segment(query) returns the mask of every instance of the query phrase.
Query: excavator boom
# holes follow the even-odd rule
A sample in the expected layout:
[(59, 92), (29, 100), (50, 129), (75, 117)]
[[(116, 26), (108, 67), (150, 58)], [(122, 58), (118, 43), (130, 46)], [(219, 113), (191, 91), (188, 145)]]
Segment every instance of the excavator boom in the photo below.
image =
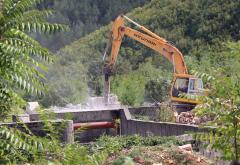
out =
[[(146, 28), (140, 25), (133, 21), (129, 18), (125, 16), (122, 15), (117, 17), (117, 18), (113, 24), (111, 32), (112, 36), (112, 42), (111, 53), (108, 65), (111, 67), (116, 63), (117, 58), (122, 41), (122, 40), (124, 36), (125, 35), (137, 41), (154, 50), (168, 59), (173, 65), (174, 73), (181, 74), (188, 74), (187, 68), (184, 61), (183, 56), (179, 50), (174, 46), (168, 42), (164, 39), (160, 37)], [(143, 31), (148, 34), (141, 33), (143, 32), (138, 31), (124, 25), (124, 18), (130, 21), (140, 28)]]

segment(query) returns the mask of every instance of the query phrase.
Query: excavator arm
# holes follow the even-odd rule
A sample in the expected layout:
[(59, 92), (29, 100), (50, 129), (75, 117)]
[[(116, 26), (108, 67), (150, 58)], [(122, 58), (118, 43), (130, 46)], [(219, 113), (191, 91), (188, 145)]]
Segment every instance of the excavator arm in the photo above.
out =
[[(174, 46), (168, 42), (164, 39), (158, 36), (149, 30), (142, 26), (136, 23), (129, 18), (125, 16), (122, 15), (118, 17), (117, 18), (113, 24), (111, 32), (112, 38), (112, 40), (111, 53), (109, 61), (107, 65), (110, 68), (112, 68), (116, 62), (117, 57), (119, 52), (122, 41), (122, 40), (125, 35), (133, 39), (154, 50), (165, 57), (166, 58), (173, 64), (174, 73), (179, 74), (186, 74), (188, 73), (187, 68), (184, 61), (183, 56), (179, 50)], [(141, 33), (143, 32), (138, 31), (124, 25), (124, 20), (126, 20), (130, 21), (136, 25), (143, 31), (147, 34)]]

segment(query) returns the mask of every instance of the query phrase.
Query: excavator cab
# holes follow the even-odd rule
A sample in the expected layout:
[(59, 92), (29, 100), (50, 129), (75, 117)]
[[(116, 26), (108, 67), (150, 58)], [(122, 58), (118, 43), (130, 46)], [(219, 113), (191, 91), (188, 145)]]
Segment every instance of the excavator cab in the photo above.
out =
[(184, 103), (182, 102), (195, 104), (199, 103), (195, 100), (188, 99), (180, 96), (182, 95), (180, 94), (198, 95), (203, 95), (204, 93), (203, 84), (202, 79), (197, 78), (192, 75), (184, 74), (186, 75), (179, 74), (175, 74), (174, 77), (171, 90), (170, 97), (171, 95), (171, 100), (175, 102), (179, 102)]

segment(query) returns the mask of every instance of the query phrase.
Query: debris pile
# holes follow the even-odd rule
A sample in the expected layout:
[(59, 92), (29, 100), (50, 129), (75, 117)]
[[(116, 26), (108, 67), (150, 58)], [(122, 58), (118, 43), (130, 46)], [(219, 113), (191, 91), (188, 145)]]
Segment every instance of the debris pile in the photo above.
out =
[(193, 124), (198, 125), (202, 123), (205, 123), (211, 120), (212, 119), (206, 116), (202, 117), (199, 117), (195, 116), (194, 112), (193, 111), (189, 111), (187, 112), (182, 112), (178, 115), (176, 115), (176, 122), (178, 123), (189, 124)]

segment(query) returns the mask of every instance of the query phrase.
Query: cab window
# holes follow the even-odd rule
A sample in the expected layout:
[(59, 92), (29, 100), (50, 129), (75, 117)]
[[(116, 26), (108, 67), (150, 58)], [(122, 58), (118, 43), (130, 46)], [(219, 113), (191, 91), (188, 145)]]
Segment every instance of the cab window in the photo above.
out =
[(187, 93), (188, 91), (188, 78), (177, 78), (175, 82), (174, 87), (172, 93), (172, 94), (174, 97), (178, 97), (180, 93)]

